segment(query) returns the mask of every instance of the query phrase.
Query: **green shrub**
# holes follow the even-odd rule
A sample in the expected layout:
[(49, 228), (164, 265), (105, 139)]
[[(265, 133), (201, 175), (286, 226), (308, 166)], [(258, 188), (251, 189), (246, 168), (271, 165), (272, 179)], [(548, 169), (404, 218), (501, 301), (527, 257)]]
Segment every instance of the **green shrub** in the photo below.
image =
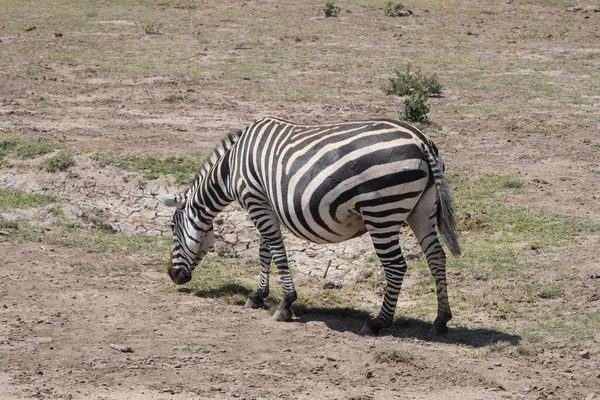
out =
[(323, 12), (326, 17), (337, 17), (341, 11), (340, 7), (336, 5), (334, 0), (326, 0), (323, 6)]
[(428, 103), (427, 96), (425, 92), (420, 90), (413, 90), (409, 95), (404, 101), (404, 106), (403, 111), (401, 114), (401, 118), (412, 122), (428, 122), (429, 120), (427, 115), (430, 110)]
[(387, 95), (394, 94), (401, 96), (405, 96), (410, 94), (411, 90), (424, 92), (428, 96), (441, 94), (442, 88), (435, 75), (427, 75), (423, 74), (419, 71), (411, 72), (411, 68), (409, 64), (404, 73), (399, 70), (394, 71), (398, 77), (390, 78), (389, 79), (388, 85), (383, 86), (382, 89)]
[(405, 8), (403, 4), (399, 3), (394, 4), (394, 2), (390, 0), (385, 6), (383, 10), (383, 14), (386, 16), (394, 17), (399, 15), (401, 11), (405, 9)]
[(145, 24), (143, 28), (144, 33), (148, 35), (159, 35), (161, 34), (160, 30), (160, 26), (155, 24)]

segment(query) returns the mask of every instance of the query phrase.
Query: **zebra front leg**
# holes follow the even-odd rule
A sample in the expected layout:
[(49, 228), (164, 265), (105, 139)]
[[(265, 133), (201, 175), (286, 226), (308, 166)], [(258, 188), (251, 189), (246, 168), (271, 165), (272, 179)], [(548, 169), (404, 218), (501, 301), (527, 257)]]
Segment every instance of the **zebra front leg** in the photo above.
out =
[[(278, 218), (272, 209), (265, 203), (255, 204), (247, 208), (251, 219), (261, 234), (261, 262), (263, 268), (261, 274), (261, 283), (263, 276), (266, 280), (265, 283), (268, 283), (268, 267), (272, 260), (276, 266), (281, 281), (283, 292), (283, 299), (273, 317), (276, 321), (288, 321), (292, 319), (291, 305), (297, 298), (295, 287), (289, 272), (287, 257), (280, 228), (280, 223)], [(262, 285), (257, 290), (258, 298), (262, 294), (268, 294), (268, 286), (264, 285), (265, 292), (260, 292)], [(256, 297), (253, 297), (249, 299), (256, 302)], [(267, 258), (267, 252), (270, 258)]]
[[(385, 292), (381, 309), (377, 317), (371, 320), (360, 329), (359, 333), (365, 335), (377, 335), (382, 328), (390, 327), (392, 324), (397, 302), (404, 276), (407, 270), (407, 265), (403, 257), (399, 241), (399, 233), (394, 233), (374, 232), (370, 229), (369, 231), (378, 256), (383, 265), (386, 282)], [(396, 232), (399, 232), (399, 225)]]
[(245, 307), (250, 308), (262, 308), (264, 305), (264, 300), (269, 296), (269, 283), (270, 269), (272, 258), (269, 248), (265, 241), (261, 238), (259, 253), (259, 258), (261, 265), (261, 269), (259, 283), (257, 289), (250, 294), (246, 302)]

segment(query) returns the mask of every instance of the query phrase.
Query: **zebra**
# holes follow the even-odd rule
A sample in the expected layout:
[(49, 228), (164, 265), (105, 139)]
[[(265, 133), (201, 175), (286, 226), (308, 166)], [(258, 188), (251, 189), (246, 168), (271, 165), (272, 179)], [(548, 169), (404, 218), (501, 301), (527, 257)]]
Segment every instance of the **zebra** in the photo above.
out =
[(275, 263), (284, 295), (272, 319), (289, 322), (293, 316), (291, 305), (298, 298), (290, 272), (281, 230), (282, 225), (298, 237), (316, 243), (336, 243), (348, 240), (368, 232), (385, 274), (386, 284), (382, 305), (377, 317), (369, 320), (360, 330), (360, 334), (377, 335), (381, 329), (391, 326), (401, 286), (407, 267), (399, 241), (401, 227), (407, 221), (420, 244), (436, 284), (438, 311), (430, 331), (433, 335), (448, 333), (447, 323), (452, 317), (448, 299), (445, 269), (446, 255), (438, 238), (436, 224), (447, 247), (454, 256), (460, 254), (451, 196), (444, 174), (444, 162), (433, 142), (415, 127), (400, 121), (383, 119), (312, 125), (302, 125), (271, 117), (257, 120), (245, 129), (226, 136), (203, 163), (195, 175), (191, 184), (181, 195), (160, 194), (155, 197), (166, 206), (175, 208), (172, 220), (173, 240), (168, 274), (177, 285), (190, 281), (193, 270), (214, 244), (213, 220), (228, 205), (236, 200), (245, 209), (260, 235), (259, 255), (261, 270), (257, 289), (249, 295), (245, 307), (261, 308), (269, 293), (269, 274), (271, 262)]

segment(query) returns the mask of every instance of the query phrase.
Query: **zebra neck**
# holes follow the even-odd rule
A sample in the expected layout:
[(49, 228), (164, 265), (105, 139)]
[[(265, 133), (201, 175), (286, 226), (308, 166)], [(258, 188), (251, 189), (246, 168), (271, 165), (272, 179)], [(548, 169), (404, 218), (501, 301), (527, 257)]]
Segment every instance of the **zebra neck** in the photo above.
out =
[(222, 139), (203, 163), (196, 173), (192, 184), (187, 193), (188, 215), (192, 218), (209, 225), (217, 214), (234, 200), (231, 194), (229, 171), (229, 150), (235, 145), (243, 131), (236, 131)]
[(231, 192), (229, 158), (228, 153), (215, 162), (213, 166), (202, 181), (195, 182), (190, 192), (188, 200), (192, 200), (190, 213), (195, 215), (204, 224), (210, 225), (215, 217), (227, 206), (234, 201), (234, 197)]

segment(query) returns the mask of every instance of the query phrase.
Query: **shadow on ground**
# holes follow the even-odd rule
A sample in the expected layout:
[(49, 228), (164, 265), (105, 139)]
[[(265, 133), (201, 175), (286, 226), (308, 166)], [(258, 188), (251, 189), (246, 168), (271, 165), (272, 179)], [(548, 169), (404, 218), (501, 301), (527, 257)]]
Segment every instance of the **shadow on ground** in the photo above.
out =
[[(505, 342), (511, 345), (518, 345), (522, 337), (489, 328), (452, 327), (450, 323), (448, 334), (439, 336), (428, 334), (433, 322), (409, 317), (397, 317), (391, 328), (382, 330), (379, 336), (392, 336), (400, 338), (412, 338), (432, 342), (464, 344), (473, 347), (483, 347), (500, 342)], [(310, 307), (299, 305), (294, 311), (300, 323), (305, 323), (311, 321), (321, 321), (331, 329), (342, 332), (348, 331), (358, 334), (359, 329), (373, 316), (368, 312), (351, 308), (334, 308)]]
[[(428, 334), (433, 321), (431, 321), (408, 317), (397, 317), (391, 328), (380, 331), (380, 336), (391, 336), (401, 338), (410, 338), (433, 342), (462, 344), (477, 348), (486, 346), (501, 342), (505, 342), (514, 346), (520, 343), (522, 337), (490, 328), (480, 327), (474, 328), (461, 326), (455, 327), (450, 324), (448, 334), (440, 336), (435, 336)], [(315, 307), (299, 303), (293, 305), (296, 323), (306, 323), (312, 321), (322, 322), (330, 329), (341, 332), (351, 332), (357, 334), (360, 329), (372, 315), (364, 310), (347, 307)], [(187, 288), (180, 288), (178, 292), (191, 293), (199, 297), (214, 298), (229, 297), (235, 295), (244, 300), (235, 303), (244, 305), (245, 298), (252, 292), (249, 288), (238, 284), (232, 283), (216, 288), (195, 290)], [(278, 300), (270, 296), (265, 302), (265, 309), (275, 310), (278, 305)]]

